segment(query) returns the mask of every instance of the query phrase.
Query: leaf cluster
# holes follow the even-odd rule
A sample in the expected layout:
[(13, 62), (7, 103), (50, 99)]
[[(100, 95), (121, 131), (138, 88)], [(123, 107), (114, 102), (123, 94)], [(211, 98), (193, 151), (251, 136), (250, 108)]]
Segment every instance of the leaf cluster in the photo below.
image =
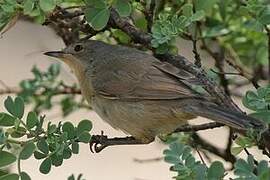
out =
[[(79, 143), (88, 143), (91, 138), (90, 132), (92, 128), (92, 123), (88, 120), (83, 120), (79, 122), (77, 126), (75, 126), (70, 122), (60, 123), (57, 125), (50, 122), (45, 125), (44, 120), (46, 116), (38, 116), (35, 112), (31, 111), (27, 114), (24, 120), (24, 103), (22, 97), (17, 97), (13, 99), (9, 97), (3, 102), (8, 113), (2, 112), (0, 114), (0, 125), (1, 129), (0, 134), (0, 168), (3, 168), (17, 161), (18, 167), (18, 173), (7, 173), (0, 177), (0, 179), (5, 179), (9, 178), (15, 180), (20, 178), (23, 180), (27, 180), (31, 179), (27, 172), (21, 171), (21, 161), (29, 159), (33, 154), (36, 160), (42, 160), (39, 169), (41, 173), (46, 174), (50, 172), (52, 166), (61, 166), (64, 160), (71, 158), (72, 154), (79, 154)], [(18, 154), (13, 150), (17, 148)]]
[[(219, 180), (226, 179), (226, 171), (222, 163), (218, 161), (212, 162), (209, 167), (201, 162), (196, 160), (192, 153), (192, 149), (188, 146), (178, 142), (174, 142), (169, 145), (169, 149), (164, 150), (165, 161), (172, 164), (170, 170), (177, 172), (177, 176), (174, 177), (175, 179), (180, 180)], [(255, 180), (266, 180), (270, 178), (270, 169), (267, 161), (263, 160), (256, 164), (252, 155), (249, 155), (247, 160), (242, 159), (238, 159), (234, 165), (234, 173), (235, 177), (234, 180), (246, 179)]]

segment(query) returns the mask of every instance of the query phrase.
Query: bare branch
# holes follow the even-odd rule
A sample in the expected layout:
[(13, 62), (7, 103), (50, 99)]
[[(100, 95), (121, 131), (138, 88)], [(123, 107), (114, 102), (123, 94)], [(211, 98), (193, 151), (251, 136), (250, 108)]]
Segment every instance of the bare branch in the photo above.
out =
[[(69, 87), (70, 88), (65, 88), (61, 90), (59, 90), (53, 93), (56, 95), (71, 94), (81, 94), (81, 91), (78, 89), (73, 88)], [(0, 95), (9, 94), (19, 94), (22, 90), (20, 88), (16, 87), (10, 87), (7, 89), (0, 89)], [(36, 93), (38, 94), (33, 94), (38, 96), (42, 94), (40, 93)]]
[(183, 132), (198, 131), (203, 130), (212, 129), (224, 126), (225, 125), (215, 122), (211, 122), (209, 123), (197, 125), (185, 125), (178, 128), (174, 131), (174, 133), (177, 132)]

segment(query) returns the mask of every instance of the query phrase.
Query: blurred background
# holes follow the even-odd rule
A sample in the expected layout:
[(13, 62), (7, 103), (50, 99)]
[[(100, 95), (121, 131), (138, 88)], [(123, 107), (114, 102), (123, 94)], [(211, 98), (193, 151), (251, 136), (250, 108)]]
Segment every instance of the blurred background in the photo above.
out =
[[(148, 145), (110, 147), (98, 154), (92, 154), (87, 144), (81, 146), (79, 155), (74, 155), (71, 159), (65, 160), (63, 165), (57, 168), (53, 167), (51, 172), (47, 175), (41, 174), (38, 169), (41, 162), (33, 159), (23, 161), (22, 165), (22, 169), (29, 173), (34, 180), (60, 179), (65, 179), (72, 174), (78, 175), (82, 173), (84, 178), (88, 180), (106, 180), (110, 179), (125, 180), (169, 180), (173, 175), (169, 170), (169, 165), (162, 160), (162, 152), (166, 147), (158, 138), (156, 141)], [(0, 80), (11, 87), (17, 87), (20, 81), (32, 77), (31, 70), (34, 65), (45, 70), (52, 63), (59, 63), (54, 59), (44, 56), (43, 52), (54, 50), (58, 50), (64, 47), (64, 43), (51, 29), (37, 25), (24, 21), (18, 21), (14, 27), (3, 35), (0, 40)], [(125, 136), (125, 134), (115, 130), (105, 123), (93, 112), (89, 110), (78, 110), (65, 118), (61, 118), (61, 110), (55, 107), (52, 111), (46, 112), (47, 120), (55, 122), (68, 120), (76, 123), (82, 119), (90, 119), (93, 123), (93, 134), (100, 134), (102, 129), (106, 135), (113, 137), (116, 136)], [(225, 147), (227, 139), (228, 132), (226, 128), (217, 128), (212, 130), (208, 130), (200, 133), (203, 137), (219, 147)], [(68, 84), (73, 84), (76, 80), (68, 68), (64, 64), (61, 67), (61, 78)], [(190, 59), (193, 58), (191, 43), (179, 41), (180, 53)], [(203, 52), (201, 55), (203, 60), (204, 66), (211, 67), (213, 63)], [(4, 111), (3, 102), (7, 95), (1, 95), (0, 111)], [(190, 122), (195, 124), (208, 121), (202, 118), (198, 118)], [(258, 156), (258, 160), (264, 158)], [(0, 89), (4, 88), (2, 83)], [(215, 156), (210, 158), (217, 159)], [(250, 152), (256, 152), (256, 149)], [(246, 157), (243, 153), (242, 157)], [(207, 63), (204, 62), (207, 58)]]

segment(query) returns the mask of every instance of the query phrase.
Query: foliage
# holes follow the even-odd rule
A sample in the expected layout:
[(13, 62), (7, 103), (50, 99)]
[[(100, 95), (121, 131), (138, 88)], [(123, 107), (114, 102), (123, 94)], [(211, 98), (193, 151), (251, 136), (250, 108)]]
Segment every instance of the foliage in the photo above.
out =
[[(21, 90), (18, 94), (27, 104), (34, 104), (33, 111), (37, 113), (41, 112), (45, 110), (50, 110), (54, 104), (59, 104), (61, 107), (62, 113), (64, 117), (68, 115), (74, 111), (79, 108), (89, 108), (83, 101), (83, 99), (76, 99), (76, 95), (80, 92), (76, 85), (70, 86), (66, 85), (63, 81), (59, 80), (58, 78), (60, 71), (60, 64), (53, 64), (48, 67), (47, 71), (43, 72), (41, 71), (35, 66), (31, 69), (34, 76), (32, 79), (24, 80), (19, 83)], [(59, 97), (55, 102), (53, 98), (65, 94), (69, 94), (67, 96), (63, 96), (59, 101)]]
[(257, 91), (247, 91), (247, 92), (242, 101), (244, 106), (251, 110), (256, 111), (250, 114), (250, 115), (254, 117), (256, 117), (263, 120), (264, 121), (269, 124), (270, 122), (270, 88), (268, 87), (261, 87), (257, 89), (255, 90)]
[(45, 116), (38, 116), (35, 112), (31, 111), (25, 114), (24, 109), (24, 100), (19, 96), (13, 99), (9, 96), (4, 102), (7, 112), (0, 112), (0, 127), (2, 128), (0, 132), (0, 168), (3, 168), (17, 162), (18, 168), (18, 174), (4, 174), (0, 176), (0, 179), (19, 179), (26, 180), (30, 179), (30, 175), (21, 169), (21, 162), (28, 159), (33, 155), (38, 160), (43, 160), (39, 168), (41, 173), (46, 174), (50, 172), (52, 165), (56, 167), (61, 165), (65, 159), (71, 158), (72, 154), (79, 154), (79, 143), (88, 143), (91, 137), (90, 132), (92, 128), (92, 123), (88, 120), (83, 120), (76, 126), (67, 121), (67, 122), (56, 124), (49, 122), (45, 124)]
[[(173, 178), (180, 180), (219, 180), (226, 179), (226, 171), (222, 163), (218, 161), (213, 161), (209, 167), (201, 162), (196, 160), (191, 151), (193, 150), (190, 147), (179, 142), (174, 142), (169, 145), (169, 149), (164, 150), (165, 161), (172, 164), (171, 169), (179, 174)], [(254, 163), (253, 155), (249, 155), (247, 159), (248, 160), (238, 159), (234, 165), (234, 170), (235, 180), (245, 179), (262, 180), (266, 180), (270, 178), (270, 169), (268, 165), (267, 161), (263, 160), (258, 163), (259, 164)]]
[(152, 28), (152, 37), (153, 35), (152, 46), (156, 48), (157, 48), (157, 53), (161, 53), (162, 54), (168, 51), (174, 39), (182, 33), (185, 33), (190, 26), (194, 25), (194, 22), (198, 21), (204, 18), (205, 14), (203, 10), (200, 10), (194, 13), (193, 14), (192, 8), (193, 10), (193, 5), (191, 4), (186, 4), (182, 7), (181, 11), (182, 11), (181, 15), (176, 14), (172, 15), (171, 13), (164, 12), (162, 15), (161, 13)]

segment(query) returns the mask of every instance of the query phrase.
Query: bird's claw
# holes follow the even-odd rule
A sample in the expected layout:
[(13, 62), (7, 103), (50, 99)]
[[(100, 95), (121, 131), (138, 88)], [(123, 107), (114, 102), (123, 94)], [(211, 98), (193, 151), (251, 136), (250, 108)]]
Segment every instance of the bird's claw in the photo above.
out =
[(107, 142), (108, 138), (108, 137), (103, 135), (103, 133), (100, 135), (93, 135), (91, 138), (90, 143), (89, 141), (90, 151), (93, 153), (98, 153), (102, 151), (102, 150), (108, 146)]

